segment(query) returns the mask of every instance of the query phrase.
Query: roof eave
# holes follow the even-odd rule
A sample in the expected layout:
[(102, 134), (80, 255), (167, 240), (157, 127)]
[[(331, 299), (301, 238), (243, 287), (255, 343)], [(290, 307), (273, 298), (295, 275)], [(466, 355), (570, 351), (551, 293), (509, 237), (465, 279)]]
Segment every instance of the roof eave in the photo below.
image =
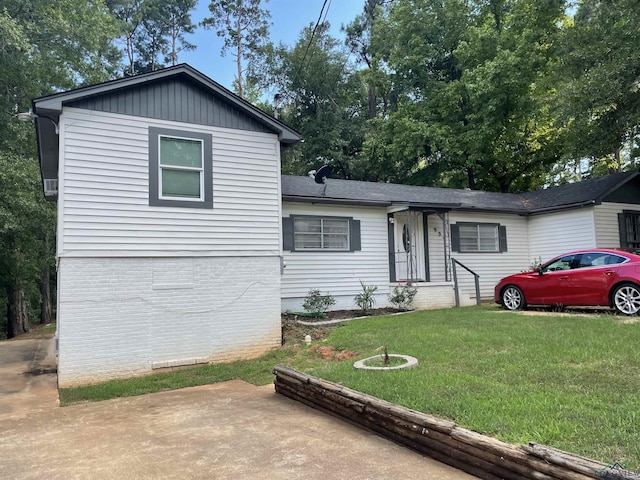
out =
[(572, 204), (561, 205), (557, 205), (535, 209), (531, 209), (527, 215), (533, 216), (556, 211), (569, 210), (587, 207), (592, 206), (599, 205), (601, 202), (597, 200), (589, 200), (587, 201), (574, 203)]
[(334, 204), (365, 206), (374, 206), (387, 207), (392, 205), (392, 203), (387, 201), (370, 201), (354, 199), (350, 199), (308, 196), (286, 195), (282, 196), (283, 201), (295, 203), (324, 204)]

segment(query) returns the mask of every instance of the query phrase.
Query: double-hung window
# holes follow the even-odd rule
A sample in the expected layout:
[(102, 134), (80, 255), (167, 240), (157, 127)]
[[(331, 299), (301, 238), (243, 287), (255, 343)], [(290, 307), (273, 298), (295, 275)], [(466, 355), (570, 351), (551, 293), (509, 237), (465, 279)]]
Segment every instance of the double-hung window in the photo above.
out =
[(458, 222), (451, 225), (452, 241), (452, 250), (462, 253), (493, 253), (504, 252), (507, 250), (506, 239), (506, 228), (499, 224), (485, 223)]
[(211, 135), (185, 131), (181, 131), (151, 127), (149, 131), (150, 172), (149, 199), (150, 205), (159, 205), (179, 207), (212, 208), (212, 196)]
[(297, 217), (294, 221), (294, 242), (296, 250), (326, 250), (349, 251), (349, 218)]
[(325, 216), (292, 215), (282, 219), (283, 229), (283, 250), (290, 251), (344, 252), (352, 252), (361, 250), (360, 220), (356, 220), (351, 217)]

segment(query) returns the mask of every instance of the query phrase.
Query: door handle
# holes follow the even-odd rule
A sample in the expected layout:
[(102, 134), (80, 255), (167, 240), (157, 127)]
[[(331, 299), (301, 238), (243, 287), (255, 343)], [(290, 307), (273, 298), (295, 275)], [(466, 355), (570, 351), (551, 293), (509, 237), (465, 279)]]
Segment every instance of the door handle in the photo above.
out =
[(608, 276), (610, 276), (615, 272), (611, 271), (605, 271), (604, 274)]
[(563, 276), (559, 277), (559, 280), (567, 280), (570, 278), (567, 276)]

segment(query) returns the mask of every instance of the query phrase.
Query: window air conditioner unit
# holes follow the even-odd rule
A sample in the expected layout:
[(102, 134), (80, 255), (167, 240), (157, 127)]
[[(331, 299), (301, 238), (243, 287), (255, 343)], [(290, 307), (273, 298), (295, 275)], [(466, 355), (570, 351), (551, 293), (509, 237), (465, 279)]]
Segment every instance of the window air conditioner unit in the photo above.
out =
[(44, 195), (47, 196), (56, 196), (58, 193), (58, 179), (44, 179)]

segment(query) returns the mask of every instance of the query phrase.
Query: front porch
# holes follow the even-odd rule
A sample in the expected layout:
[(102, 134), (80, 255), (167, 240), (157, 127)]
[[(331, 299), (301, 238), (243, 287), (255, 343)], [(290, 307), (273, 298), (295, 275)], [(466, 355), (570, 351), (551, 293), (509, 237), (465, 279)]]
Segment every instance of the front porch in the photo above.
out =
[[(388, 208), (387, 214), (388, 218), (389, 272), (391, 287), (408, 283), (418, 290), (412, 306), (417, 309), (431, 309), (473, 305), (479, 303), (478, 291), (469, 291), (460, 288), (454, 263), (465, 266), (451, 258), (451, 242), (448, 211), (399, 206)], [(458, 275), (473, 275), (458, 268)]]

